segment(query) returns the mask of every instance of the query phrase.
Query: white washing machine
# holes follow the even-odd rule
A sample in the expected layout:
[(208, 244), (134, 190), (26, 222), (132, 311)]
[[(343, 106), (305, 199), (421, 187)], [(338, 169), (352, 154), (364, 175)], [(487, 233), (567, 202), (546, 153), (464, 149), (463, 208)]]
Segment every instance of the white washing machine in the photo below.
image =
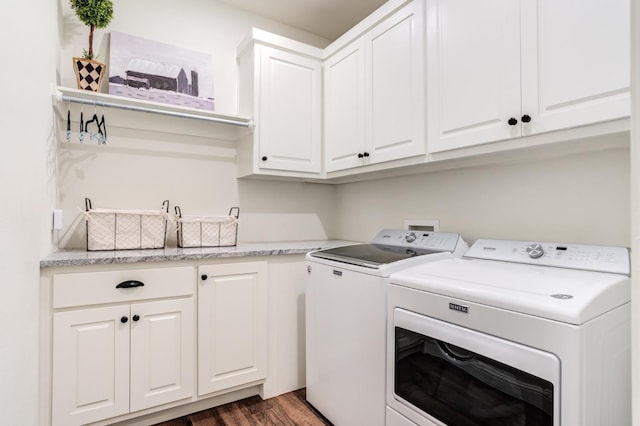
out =
[(495, 240), (477, 240), (462, 258), (417, 266), (391, 275), (388, 299), (387, 391), (387, 426), (436, 425), (599, 425), (631, 425), (630, 301), (629, 249), (619, 247)]
[(307, 255), (308, 278), (305, 303), (306, 317), (306, 399), (336, 426), (368, 426), (385, 425), (386, 297), (389, 274), (414, 265), (463, 255), (468, 246), (457, 233), (424, 232), (401, 230), (383, 230), (369, 243), (339, 247), (312, 252)]

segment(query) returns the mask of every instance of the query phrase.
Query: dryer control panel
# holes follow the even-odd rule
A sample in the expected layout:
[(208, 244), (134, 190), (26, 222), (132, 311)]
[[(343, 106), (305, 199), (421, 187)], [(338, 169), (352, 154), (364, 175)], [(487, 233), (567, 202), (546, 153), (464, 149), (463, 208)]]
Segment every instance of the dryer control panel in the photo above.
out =
[(469, 258), (502, 261), (583, 270), (614, 273), (629, 275), (630, 269), (629, 250), (625, 247), (590, 245), (567, 243), (479, 239), (472, 245), (463, 257)]

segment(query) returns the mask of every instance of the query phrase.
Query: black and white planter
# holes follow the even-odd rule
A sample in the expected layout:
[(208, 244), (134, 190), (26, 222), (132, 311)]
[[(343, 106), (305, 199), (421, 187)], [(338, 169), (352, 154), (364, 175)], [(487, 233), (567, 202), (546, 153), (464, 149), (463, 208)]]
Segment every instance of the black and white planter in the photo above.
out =
[(77, 57), (73, 57), (73, 63), (76, 76), (78, 89), (98, 92), (104, 76), (106, 68), (106, 64), (94, 60)]

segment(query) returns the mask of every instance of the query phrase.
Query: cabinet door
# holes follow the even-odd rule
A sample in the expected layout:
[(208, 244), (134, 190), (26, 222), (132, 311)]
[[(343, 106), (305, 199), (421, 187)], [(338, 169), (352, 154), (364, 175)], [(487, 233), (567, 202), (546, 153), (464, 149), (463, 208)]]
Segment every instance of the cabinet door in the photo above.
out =
[(132, 412), (185, 398), (192, 397), (194, 390), (194, 339), (195, 335), (193, 298), (189, 298), (148, 302), (131, 305), (131, 405)]
[(123, 414), (129, 413), (129, 322), (121, 323), (121, 318), (129, 316), (129, 305), (61, 312), (53, 314), (53, 373), (52, 424), (65, 426), (85, 424)]
[(425, 127), (424, 106), (425, 87), (424, 82), (424, 13), (422, 1), (414, 1), (381, 23), (364, 36), (366, 56), (365, 77), (366, 81), (367, 133), (369, 161), (375, 163), (425, 154), (424, 125)]
[(512, 0), (493, 0), (480, 2), (465, 0), (428, 0), (427, 5), (427, 126), (429, 152), (436, 152), (521, 136), (521, 126), (507, 124), (510, 117), (520, 121), (520, 88), (520, 2)]
[(201, 395), (266, 379), (267, 353), (267, 271), (266, 262), (249, 262), (243, 263), (203, 266), (199, 267), (198, 310), (198, 393)]
[(365, 152), (365, 112), (364, 103), (365, 99), (364, 90), (364, 53), (361, 42), (354, 42), (327, 60), (324, 65), (324, 132), (325, 154), (325, 171), (330, 172), (355, 167), (364, 164), (363, 157), (358, 157)]
[(604, 3), (597, 0), (538, 0), (522, 2), (523, 42), (522, 54), (523, 62), (523, 100), (522, 113), (532, 116), (531, 124), (524, 127), (525, 134), (545, 132), (626, 117), (630, 115), (630, 0), (611, 0)]
[(257, 127), (259, 141), (260, 168), (293, 171), (320, 173), (321, 166), (321, 62), (265, 46), (260, 46), (260, 88), (257, 117)]

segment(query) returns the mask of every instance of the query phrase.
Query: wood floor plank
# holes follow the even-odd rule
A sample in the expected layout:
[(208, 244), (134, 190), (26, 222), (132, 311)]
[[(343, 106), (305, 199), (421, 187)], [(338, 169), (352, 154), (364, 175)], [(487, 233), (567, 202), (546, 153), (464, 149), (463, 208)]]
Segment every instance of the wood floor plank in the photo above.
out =
[(283, 407), (283, 410), (287, 415), (294, 425), (315, 426), (323, 426), (325, 423), (314, 415), (312, 416), (309, 414), (313, 414), (305, 401), (302, 401), (299, 397), (292, 393), (288, 393), (280, 396), (277, 400), (278, 404)]
[(166, 422), (160, 423), (154, 426), (333, 426), (306, 401), (306, 391), (305, 388), (263, 401), (259, 396), (255, 396), (192, 414)]

